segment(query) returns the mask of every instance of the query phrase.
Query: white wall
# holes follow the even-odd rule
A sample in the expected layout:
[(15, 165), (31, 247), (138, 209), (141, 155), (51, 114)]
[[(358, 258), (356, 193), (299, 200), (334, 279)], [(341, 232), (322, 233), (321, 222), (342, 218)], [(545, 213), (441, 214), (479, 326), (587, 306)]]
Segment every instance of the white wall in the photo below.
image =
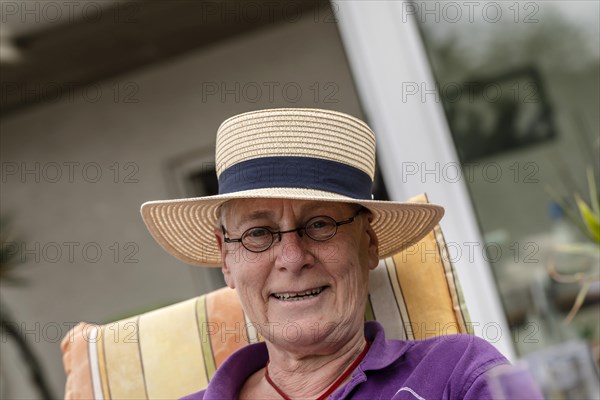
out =
[[(281, 106), (301, 106), (329, 108), (360, 116), (360, 108), (335, 24), (323, 22), (326, 16), (307, 15), (297, 22), (285, 23), (102, 83), (86, 92), (89, 100), (101, 94), (97, 102), (88, 101), (79, 90), (53, 103), (48, 102), (1, 120), (2, 189), (0, 195), (3, 216), (10, 216), (17, 241), (24, 241), (30, 250), (39, 242), (39, 262), (33, 254), (26, 254), (26, 262), (17, 268), (28, 283), (25, 287), (2, 287), (2, 300), (25, 330), (48, 375), (55, 395), (62, 396), (64, 380), (56, 326), (65, 334), (68, 324), (83, 320), (102, 323), (191, 297), (212, 289), (214, 280), (204, 271), (190, 267), (170, 257), (150, 238), (139, 216), (139, 207), (144, 201), (171, 197), (172, 178), (166, 166), (179, 156), (193, 152), (212, 155), (215, 130), (225, 118), (244, 111)], [(24, 372), (14, 366), (14, 353), (7, 347), (11, 344), (3, 339), (1, 344), (3, 372), (7, 378), (0, 390), (8, 399), (33, 398), (35, 394), (24, 379)], [(219, 86), (224, 81), (230, 90), (239, 82), (239, 101), (230, 93), (223, 102), (218, 94), (204, 97), (206, 87), (214, 88), (213, 81)], [(15, 164), (20, 171), (22, 163), (28, 170), (40, 165), (40, 183), (31, 175), (10, 174)], [(99, 247), (103, 252), (96, 263), (86, 261), (81, 249), (88, 244), (88, 258), (95, 257), (94, 248)], [(137, 247), (136, 263), (123, 263), (125, 255)], [(102, 177), (94, 184), (96, 170), (91, 162), (100, 166)], [(70, 183), (69, 168), (63, 163), (73, 163), (74, 176)], [(62, 167), (62, 178), (56, 179), (56, 164)], [(69, 260), (68, 246), (74, 246), (73, 263)], [(123, 183), (128, 172), (137, 183)], [(115, 263), (114, 242), (121, 248)], [(116, 162), (120, 171), (116, 184), (114, 168)], [(84, 164), (88, 166), (87, 175), (81, 175)], [(296, 102), (296, 88), (302, 89)], [(57, 258), (56, 247), (63, 251)], [(269, 97), (269, 85), (275, 89)], [(257, 96), (256, 87), (264, 88)], [(128, 243), (135, 247), (123, 248)]]

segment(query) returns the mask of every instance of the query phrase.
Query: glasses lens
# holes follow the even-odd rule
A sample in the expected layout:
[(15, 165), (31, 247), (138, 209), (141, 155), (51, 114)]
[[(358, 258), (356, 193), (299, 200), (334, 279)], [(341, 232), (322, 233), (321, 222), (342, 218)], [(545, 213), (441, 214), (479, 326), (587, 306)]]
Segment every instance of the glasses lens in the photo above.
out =
[(335, 235), (337, 228), (336, 222), (333, 218), (325, 216), (319, 216), (309, 220), (306, 225), (305, 232), (310, 238), (314, 240), (321, 241), (329, 239)]
[(256, 227), (248, 230), (243, 234), (242, 238), (242, 243), (248, 250), (253, 251), (262, 251), (268, 248), (271, 244), (273, 240), (272, 233), (268, 229), (260, 227)]

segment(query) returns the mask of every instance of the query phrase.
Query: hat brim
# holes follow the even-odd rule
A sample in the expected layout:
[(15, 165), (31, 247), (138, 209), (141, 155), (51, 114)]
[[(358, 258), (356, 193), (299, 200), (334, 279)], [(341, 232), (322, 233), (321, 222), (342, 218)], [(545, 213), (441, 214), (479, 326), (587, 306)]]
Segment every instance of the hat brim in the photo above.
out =
[(186, 263), (199, 266), (217, 267), (221, 266), (221, 253), (217, 245), (214, 230), (217, 222), (219, 206), (230, 200), (244, 198), (279, 198), (360, 204), (370, 210), (373, 215), (372, 227), (379, 240), (379, 258), (385, 258), (397, 253), (418, 242), (437, 224), (444, 214), (444, 209), (439, 205), (408, 202), (399, 202), (368, 200), (360, 200), (324, 191), (296, 188), (267, 188), (242, 191), (225, 195), (146, 202), (141, 207), (142, 218), (153, 237), (169, 254)]

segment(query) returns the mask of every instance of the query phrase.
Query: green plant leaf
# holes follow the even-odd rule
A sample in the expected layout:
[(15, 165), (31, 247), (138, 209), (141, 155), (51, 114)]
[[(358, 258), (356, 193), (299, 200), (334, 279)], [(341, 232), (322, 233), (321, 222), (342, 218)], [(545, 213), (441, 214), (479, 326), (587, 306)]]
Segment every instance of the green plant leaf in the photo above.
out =
[(596, 215), (600, 215), (600, 204), (599, 194), (597, 190), (594, 174), (592, 167), (587, 167), (587, 176), (591, 205), (593, 210)]
[(549, 194), (556, 202), (563, 211), (569, 220), (581, 231), (584, 236), (589, 236), (587, 232), (587, 228), (585, 224), (581, 220), (577, 214), (573, 209), (574, 207), (570, 205), (554, 191), (550, 185), (546, 184), (545, 187), (546, 190)]
[(575, 195), (575, 200), (576, 200), (579, 211), (587, 229), (588, 235), (589, 236), (598, 243), (600, 243), (600, 218), (598, 214), (594, 214), (587, 204), (582, 200), (580, 196)]

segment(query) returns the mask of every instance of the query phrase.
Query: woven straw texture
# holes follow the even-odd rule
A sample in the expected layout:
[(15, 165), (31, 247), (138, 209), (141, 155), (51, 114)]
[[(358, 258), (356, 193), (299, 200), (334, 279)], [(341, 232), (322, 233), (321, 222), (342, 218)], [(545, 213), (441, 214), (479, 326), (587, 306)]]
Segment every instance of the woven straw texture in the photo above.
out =
[(330, 111), (306, 109), (275, 109), (273, 110), (251, 112), (232, 117), (224, 122), (218, 130), (215, 159), (217, 160), (217, 177), (226, 168), (241, 162), (256, 158), (271, 156), (298, 156), (320, 158), (339, 162), (356, 167), (373, 178), (375, 169), (375, 135), (365, 123), (348, 115)]

